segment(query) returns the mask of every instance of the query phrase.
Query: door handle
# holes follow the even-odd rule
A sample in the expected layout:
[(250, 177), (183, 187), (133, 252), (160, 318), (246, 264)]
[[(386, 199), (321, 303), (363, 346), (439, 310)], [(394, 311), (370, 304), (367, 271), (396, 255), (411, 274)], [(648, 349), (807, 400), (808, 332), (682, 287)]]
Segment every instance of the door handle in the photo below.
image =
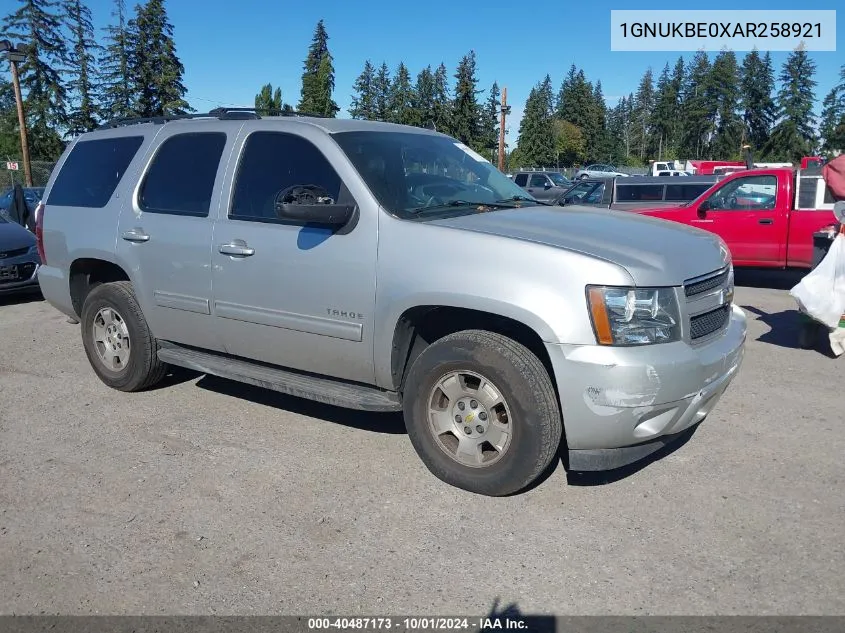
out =
[(770, 218), (764, 218), (758, 220), (758, 224), (765, 225), (772, 225), (774, 222), (774, 220)]
[(150, 236), (141, 229), (136, 228), (136, 229), (129, 230), (122, 233), (122, 239), (130, 242), (137, 243), (142, 243), (146, 242), (150, 240)]
[(237, 240), (230, 243), (220, 245), (219, 250), (221, 254), (233, 256), (246, 257), (254, 255), (255, 249), (248, 247), (244, 241)]

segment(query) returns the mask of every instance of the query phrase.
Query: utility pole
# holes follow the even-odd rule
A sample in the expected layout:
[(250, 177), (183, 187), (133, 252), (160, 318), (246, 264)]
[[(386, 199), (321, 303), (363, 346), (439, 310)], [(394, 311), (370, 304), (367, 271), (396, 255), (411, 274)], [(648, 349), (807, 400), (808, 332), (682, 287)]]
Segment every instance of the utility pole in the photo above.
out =
[(511, 108), (507, 104), (507, 89), (505, 86), (502, 91), (502, 97), (500, 109), (500, 128), (499, 137), (498, 160), (498, 167), (500, 171), (504, 172), (505, 144), (505, 138), (506, 116), (510, 114)]
[(27, 134), (22, 95), (20, 85), (17, 63), (25, 60), (24, 54), (16, 48), (7, 39), (0, 42), (0, 52), (6, 52), (10, 64), (17, 109), (20, 133), (22, 157), (24, 167), (25, 183), (28, 188), (33, 186)]

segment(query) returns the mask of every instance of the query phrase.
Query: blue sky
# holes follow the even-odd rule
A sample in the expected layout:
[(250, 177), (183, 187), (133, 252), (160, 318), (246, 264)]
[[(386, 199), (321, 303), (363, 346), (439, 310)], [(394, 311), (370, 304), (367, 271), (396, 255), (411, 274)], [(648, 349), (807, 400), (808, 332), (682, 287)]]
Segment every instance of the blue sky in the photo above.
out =
[[(166, 5), (175, 33), (177, 52), (184, 63), (189, 102), (199, 110), (222, 105), (253, 105), (254, 95), (267, 81), (281, 88), (285, 102), (298, 102), (302, 64), (317, 21), (323, 17), (330, 38), (329, 47), (335, 59), (336, 81), (335, 98), (346, 118), (354, 81), (368, 58), (377, 66), (384, 60), (392, 70), (403, 60), (414, 75), (427, 64), (445, 63), (451, 76), (460, 58), (473, 48), (477, 55), (479, 87), (487, 90), (494, 80), (506, 87), (513, 114), (508, 120), (509, 144), (515, 143), (523, 105), (531, 87), (549, 73), (556, 89), (573, 62), (593, 81), (600, 79), (609, 105), (614, 105), (619, 97), (635, 90), (644, 70), (651, 65), (657, 75), (667, 61), (673, 64), (680, 54), (688, 58), (694, 53), (636, 52), (611, 52), (610, 47), (610, 9), (653, 9), (659, 6), (652, 2), (547, 2), (530, 4), (498, 0), (428, 0), (411, 3), (383, 0), (303, 2), (272, 2), (268, 0), (166, 0)], [(845, 11), (840, 11), (837, 22), (838, 52), (811, 52), (817, 67), (817, 115), (824, 96), (837, 81), (840, 66), (845, 62)], [(672, 4), (666, 8), (751, 9), (836, 9), (840, 1), (746, 0), (739, 3), (713, 1), (696, 6)], [(103, 26), (110, 18), (113, 0), (89, 0), (96, 26)], [(778, 71), (787, 53), (774, 52), (773, 59)], [(11, 6), (11, 0), (0, 0), (0, 5)]]

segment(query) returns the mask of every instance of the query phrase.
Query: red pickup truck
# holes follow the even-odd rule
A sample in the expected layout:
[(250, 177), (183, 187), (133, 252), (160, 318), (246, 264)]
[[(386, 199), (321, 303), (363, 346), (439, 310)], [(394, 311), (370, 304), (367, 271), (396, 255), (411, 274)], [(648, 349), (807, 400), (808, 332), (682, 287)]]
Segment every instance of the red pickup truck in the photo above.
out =
[(832, 223), (834, 201), (817, 169), (810, 173), (788, 168), (746, 170), (730, 175), (711, 187), (692, 201), (676, 206), (634, 210), (634, 212), (690, 225), (715, 233), (724, 239), (731, 251), (734, 265), (738, 267), (811, 268), (813, 259), (813, 234)]

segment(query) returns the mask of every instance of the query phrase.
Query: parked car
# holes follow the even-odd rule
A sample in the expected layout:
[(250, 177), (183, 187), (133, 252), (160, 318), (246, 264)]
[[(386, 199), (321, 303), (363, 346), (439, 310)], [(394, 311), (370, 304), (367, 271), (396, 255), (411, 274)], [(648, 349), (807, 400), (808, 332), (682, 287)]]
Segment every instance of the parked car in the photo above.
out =
[(0, 294), (4, 294), (39, 291), (39, 286), (37, 274), (40, 262), (35, 237), (30, 231), (0, 214)]
[(593, 178), (602, 177), (616, 177), (614, 176), (625, 177), (629, 175), (618, 171), (615, 166), (607, 164), (591, 164), (577, 171), (575, 175), (575, 179)]
[(669, 206), (693, 200), (719, 180), (718, 176), (687, 177), (682, 180), (671, 176), (658, 177), (644, 176), (633, 176), (621, 179), (617, 177), (609, 178), (591, 178), (578, 181), (552, 203), (561, 206), (574, 204), (595, 206), (621, 210), (631, 210), (639, 208), (651, 208), (664, 205)]
[(674, 221), (705, 229), (720, 236), (730, 248), (735, 266), (787, 268), (810, 268), (813, 260), (813, 234), (829, 224), (834, 202), (817, 168), (807, 172), (788, 168), (746, 170), (729, 175), (689, 203), (670, 207), (636, 209), (636, 213)]
[(543, 172), (517, 172), (513, 175), (513, 179), (516, 184), (524, 189), (534, 197), (539, 200), (551, 200), (556, 198), (572, 185), (572, 182), (559, 172), (545, 171)]
[[(38, 203), (44, 194), (45, 188), (41, 187), (25, 188), (23, 188), (25, 202), (30, 213), (33, 213)], [(7, 212), (12, 204), (14, 193), (14, 189), (10, 187), (0, 198), (0, 216), (9, 217)]]
[(635, 462), (683, 437), (707, 416), (736, 375), (743, 357), (747, 317), (733, 302), (733, 274), (728, 250), (717, 236), (674, 223), (607, 210), (573, 208), (565, 213), (540, 203), (470, 148), (437, 131), (372, 121), (288, 116), (261, 118), (250, 112), (221, 110), (169, 120), (115, 122), (75, 138), (59, 160), (35, 217), (42, 264), (38, 279), (49, 304), (80, 322), (82, 343), (94, 373), (109, 387), (130, 393), (156, 385), (172, 364), (343, 407), (373, 411), (402, 411), (411, 443), (431, 473), (451, 485), (485, 495), (505, 495), (524, 489), (554, 462), (564, 441), (571, 471), (604, 470)]

